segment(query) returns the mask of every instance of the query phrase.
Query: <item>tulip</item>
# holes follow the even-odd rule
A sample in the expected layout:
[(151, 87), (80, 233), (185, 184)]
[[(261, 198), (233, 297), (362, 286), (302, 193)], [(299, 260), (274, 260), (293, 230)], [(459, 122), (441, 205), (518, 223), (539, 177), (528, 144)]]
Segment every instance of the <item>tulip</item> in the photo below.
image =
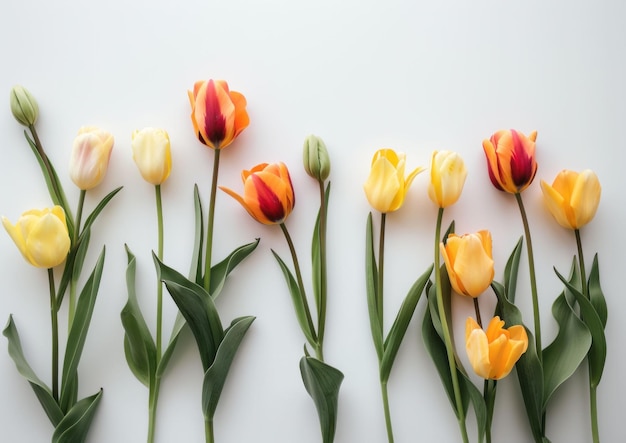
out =
[(521, 325), (514, 325), (507, 329), (503, 327), (505, 323), (496, 315), (490, 322), (485, 332), (472, 317), (468, 317), (466, 324), (466, 349), (469, 360), (476, 374), (485, 379), (499, 380), (508, 375), (515, 364), (528, 348), (528, 338), (525, 328)]
[(144, 180), (154, 185), (160, 185), (169, 177), (171, 169), (171, 160), (170, 141), (168, 133), (164, 129), (150, 128), (145, 128), (141, 130), (135, 130), (132, 135), (132, 141), (131, 145), (133, 153), (133, 158)]
[(72, 153), (70, 159), (69, 171), (71, 179), (80, 190), (88, 190), (93, 188), (100, 184), (106, 174), (114, 142), (114, 138), (110, 133), (95, 127), (81, 127), (77, 136), (74, 140)]
[(440, 242), (440, 251), (443, 257), (452, 287), (459, 294), (476, 298), (486, 290), (492, 282), (494, 277), (494, 263), (492, 257), (492, 239), (489, 231), (483, 230), (476, 233), (459, 236), (455, 234), (450, 234), (445, 245)]
[(535, 143), (537, 132), (533, 132), (527, 137), (523, 134), (515, 130), (500, 130), (492, 135), (490, 139), (483, 141), (483, 148), (487, 159), (489, 176), (494, 186), (499, 190), (514, 194), (522, 191), (528, 187), (534, 179), (537, 169), (537, 165), (535, 157)]
[(265, 163), (257, 165), (250, 170), (245, 170), (241, 173), (244, 186), (244, 196), (239, 195), (230, 189), (225, 187), (219, 188), (237, 200), (255, 220), (267, 225), (283, 223), (295, 206), (295, 196), (288, 169), (283, 162), (269, 164)]
[(246, 99), (241, 93), (230, 91), (227, 82), (220, 80), (196, 81), (193, 91), (188, 91), (189, 98), (192, 109), (191, 118), (196, 134), (200, 142), (213, 149), (219, 149), (227, 147), (249, 124), (249, 119), (246, 109)]
[(371, 171), (369, 177), (364, 186), (366, 196), (371, 206), (382, 213), (386, 213), (395, 211), (401, 207), (403, 203), (407, 192), (415, 176), (423, 170), (421, 166), (415, 169), (405, 178), (405, 153), (397, 153), (391, 149), (384, 148), (377, 151), (372, 160)]
[(330, 173), (330, 159), (325, 144), (321, 138), (310, 134), (304, 141), (303, 156), (304, 169), (310, 177), (323, 181), (327, 179)]
[(39, 114), (39, 108), (37, 102), (28, 90), (22, 86), (17, 85), (12, 88), (10, 95), (10, 106), (12, 114), (19, 123), (25, 126), (29, 127), (35, 124)]
[(591, 221), (595, 215), (599, 204), (601, 193), (601, 186), (595, 173), (590, 170), (585, 170), (579, 173), (568, 170), (563, 170), (557, 176), (551, 186), (542, 180), (541, 186), (546, 204), (550, 212), (559, 224), (568, 229), (577, 230)]
[(467, 171), (463, 159), (456, 153), (448, 151), (434, 151), (432, 155), (431, 164), (431, 179), (428, 191), (430, 199), (442, 209), (453, 204), (458, 200), (462, 191), (467, 174)]
[(52, 208), (47, 208), (40, 210), (31, 210), (23, 213), (14, 226), (7, 218), (2, 217), (3, 225), (26, 260), (34, 266), (42, 268), (52, 268), (62, 263), (67, 257), (70, 247), (70, 240), (64, 211), (59, 205)]

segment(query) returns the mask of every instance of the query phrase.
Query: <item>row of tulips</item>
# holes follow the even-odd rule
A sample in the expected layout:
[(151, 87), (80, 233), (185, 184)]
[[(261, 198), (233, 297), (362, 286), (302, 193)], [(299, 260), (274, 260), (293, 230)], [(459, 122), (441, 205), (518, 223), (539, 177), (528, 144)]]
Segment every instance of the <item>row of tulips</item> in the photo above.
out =
[[(606, 357), (605, 329), (607, 309), (600, 285), (597, 256), (587, 275), (579, 230), (594, 218), (602, 189), (593, 171), (562, 171), (551, 185), (540, 181), (547, 208), (559, 224), (575, 233), (577, 252), (569, 278), (557, 273), (565, 285), (552, 310), (560, 332), (550, 345), (543, 348), (531, 234), (521, 194), (536, 176), (535, 132), (527, 136), (516, 130), (501, 130), (483, 142), (489, 176), (496, 189), (514, 195), (519, 206), (524, 234), (510, 255), (502, 282), (495, 281), (491, 234), (487, 230), (461, 235), (454, 232), (454, 220), (442, 235), (444, 210), (460, 199), (468, 170), (459, 154), (444, 150), (432, 153), (428, 196), (439, 209), (435, 227), (433, 263), (411, 286), (386, 337), (383, 323), (385, 238), (388, 213), (401, 209), (414, 178), (426, 168), (415, 168), (407, 174), (406, 155), (387, 148), (376, 151), (364, 189), (368, 202), (380, 215), (377, 249), (371, 212), (366, 222), (366, 294), (372, 337), (378, 361), (384, 414), (389, 443), (394, 440), (387, 386), (393, 364), (421, 296), (425, 293), (427, 306), (422, 324), (422, 335), (449, 398), (464, 442), (470, 441), (465, 424), (469, 403), (474, 407), (479, 441), (490, 441), (497, 382), (516, 370), (534, 442), (547, 442), (547, 404), (553, 393), (584, 361), (588, 361), (592, 435), (594, 442), (600, 441), (595, 397)], [(249, 124), (245, 97), (221, 81), (198, 81), (189, 95), (193, 128), (199, 141), (213, 151), (213, 172), (206, 220), (198, 188), (194, 188), (195, 234), (189, 275), (185, 276), (164, 264), (161, 188), (171, 172), (170, 140), (166, 130), (149, 128), (132, 133), (132, 156), (144, 180), (155, 187), (158, 236), (154, 257), (156, 272), (156, 332), (153, 336), (140, 309), (135, 287), (136, 258), (127, 246), (128, 301), (120, 315), (125, 332), (124, 349), (129, 368), (149, 392), (148, 442), (154, 442), (160, 384), (183, 327), (188, 327), (195, 338), (205, 373), (202, 388), (202, 404), (207, 442), (214, 441), (214, 415), (233, 357), (255, 317), (239, 317), (224, 328), (215, 303), (233, 269), (256, 249), (259, 239), (239, 247), (217, 264), (212, 256), (216, 192), (218, 188), (234, 198), (259, 223), (281, 227), (292, 259), (292, 267), (272, 250), (283, 275), (306, 343), (300, 367), (303, 382), (317, 409), (323, 442), (333, 442), (337, 420), (338, 399), (343, 373), (325, 362), (323, 349), (327, 298), (326, 236), (328, 203), (330, 195), (330, 158), (322, 139), (311, 135), (304, 141), (303, 168), (319, 187), (319, 206), (311, 247), (313, 303), (308, 297), (296, 248), (285, 222), (295, 207), (295, 194), (289, 171), (285, 163), (260, 164), (242, 172), (243, 193), (218, 186), (220, 154)], [(27, 128), (25, 135), (44, 173), (54, 208), (26, 211), (14, 226), (4, 217), (2, 223), (29, 264), (49, 270), (52, 320), (52, 389), (39, 379), (23, 357), (16, 329), (11, 319), (4, 333), (9, 340), (10, 353), (20, 372), (31, 384), (56, 430), (51, 441), (84, 441), (102, 392), (77, 402), (77, 367), (92, 313), (104, 261), (104, 250), (77, 301), (76, 290), (94, 221), (120, 188), (109, 193), (82, 223), (85, 192), (99, 185), (107, 170), (114, 137), (96, 128), (82, 128), (74, 143), (69, 168), (71, 178), (80, 191), (76, 218), (72, 214), (60, 181), (34, 129), (39, 110), (35, 99), (22, 87), (13, 88), (10, 105), (15, 118)], [(451, 315), (454, 293), (473, 299), (476, 314), (465, 323), (465, 351), (473, 371), (484, 380), (482, 392), (474, 385), (453, 345)], [(527, 328), (514, 302), (518, 268), (524, 239), (529, 263), (534, 329)], [(70, 294), (70, 324), (66, 348), (75, 354), (64, 362), (61, 396), (59, 392), (57, 314), (67, 290)], [(163, 341), (163, 285), (180, 310), (167, 343)], [(479, 300), (490, 288), (499, 301), (485, 328), (482, 320)], [(52, 269), (66, 263), (58, 290)]]

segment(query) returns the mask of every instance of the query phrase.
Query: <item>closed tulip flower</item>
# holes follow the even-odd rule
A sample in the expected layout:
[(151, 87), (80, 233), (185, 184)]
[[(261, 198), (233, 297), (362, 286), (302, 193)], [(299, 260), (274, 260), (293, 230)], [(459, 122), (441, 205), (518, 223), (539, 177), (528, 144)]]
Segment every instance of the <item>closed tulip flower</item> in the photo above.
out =
[(29, 91), (22, 86), (17, 85), (12, 88), (10, 95), (10, 105), (11, 111), (14, 117), (18, 122), (27, 127), (34, 125), (39, 115), (39, 108), (37, 102)]
[(467, 174), (467, 171), (463, 159), (456, 153), (448, 151), (435, 151), (432, 155), (430, 173), (431, 171), (431, 180), (429, 185), (428, 192), (430, 199), (441, 208), (447, 207), (455, 203), (459, 198), (463, 188)]
[(231, 144), (235, 139), (249, 124), (249, 119), (246, 109), (246, 99), (241, 93), (230, 91), (227, 82), (220, 80), (196, 81), (193, 91), (188, 92), (190, 103), (192, 108), (191, 119), (197, 136), (200, 142), (213, 149), (222, 149)]
[(150, 128), (133, 131), (131, 145), (133, 154), (133, 158), (144, 180), (154, 185), (160, 185), (169, 177), (171, 169), (171, 158), (170, 141), (168, 133), (164, 129)]
[(475, 298), (482, 294), (492, 283), (494, 276), (494, 263), (492, 257), (492, 239), (489, 231), (483, 230), (476, 233), (459, 236), (455, 234), (450, 234), (445, 245), (441, 243), (440, 248), (453, 289), (459, 294)]
[(3, 225), (26, 260), (34, 266), (41, 268), (52, 268), (62, 263), (67, 257), (70, 247), (70, 240), (64, 211), (59, 205), (52, 208), (47, 208), (40, 210), (31, 210), (23, 213), (14, 226), (6, 217), (1, 218)]
[(288, 169), (283, 162), (269, 164), (265, 163), (257, 165), (250, 170), (245, 170), (241, 173), (244, 186), (243, 196), (238, 194), (226, 187), (219, 188), (237, 200), (255, 220), (267, 225), (283, 223), (295, 206), (295, 196)]
[(483, 147), (487, 160), (489, 176), (494, 186), (499, 190), (514, 194), (523, 191), (533, 182), (537, 169), (537, 165), (535, 157), (535, 142), (537, 135), (536, 131), (532, 132), (528, 137), (515, 130), (500, 130), (492, 135), (490, 139), (483, 141)]
[(93, 188), (100, 184), (106, 174), (114, 142), (113, 136), (109, 133), (101, 129), (94, 127), (82, 127), (74, 141), (69, 168), (70, 177), (79, 189), (84, 190), (88, 190)]
[(377, 151), (372, 160), (370, 175), (364, 186), (367, 199), (372, 207), (382, 213), (386, 213), (395, 211), (401, 207), (403, 203), (407, 192), (415, 176), (423, 170), (421, 166), (413, 170), (409, 175), (405, 177), (405, 166), (406, 162), (404, 153), (397, 153), (391, 149), (384, 148)]
[(466, 324), (466, 349), (470, 363), (476, 374), (485, 379), (499, 380), (508, 375), (515, 364), (528, 348), (528, 338), (525, 328), (520, 325), (514, 325), (507, 329), (503, 328), (505, 323), (496, 315), (490, 322), (485, 332), (472, 317), (468, 317)]
[(541, 186), (546, 204), (550, 212), (559, 224), (568, 229), (577, 230), (591, 221), (595, 215), (599, 204), (601, 193), (601, 186), (595, 173), (590, 170), (585, 170), (579, 173), (568, 170), (563, 170), (557, 176), (551, 186), (542, 180)]

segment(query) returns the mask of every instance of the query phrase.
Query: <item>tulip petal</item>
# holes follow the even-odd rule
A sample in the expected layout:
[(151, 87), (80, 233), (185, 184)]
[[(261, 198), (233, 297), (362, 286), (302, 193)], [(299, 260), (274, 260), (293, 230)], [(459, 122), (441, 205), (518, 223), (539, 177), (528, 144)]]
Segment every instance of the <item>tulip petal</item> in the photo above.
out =
[(575, 227), (579, 228), (590, 222), (595, 215), (599, 204), (601, 192), (601, 187), (597, 176), (591, 170), (585, 170), (579, 174), (572, 191), (570, 202), (575, 218)]
[(483, 378), (488, 379), (491, 365), (489, 359), (489, 347), (485, 333), (478, 326), (467, 335), (466, 342), (466, 350), (470, 363), (476, 374)]

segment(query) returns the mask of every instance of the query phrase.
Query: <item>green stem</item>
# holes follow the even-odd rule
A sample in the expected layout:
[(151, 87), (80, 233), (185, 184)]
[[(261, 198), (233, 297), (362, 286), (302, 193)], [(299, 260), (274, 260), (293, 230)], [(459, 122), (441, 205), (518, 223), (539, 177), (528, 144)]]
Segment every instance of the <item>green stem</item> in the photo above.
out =
[(474, 310), (475, 310), (476, 320), (479, 326), (482, 328), (482, 323), (479, 306), (478, 299), (479, 298), (473, 298)]
[(156, 416), (157, 406), (160, 388), (160, 377), (156, 376), (153, 385), (152, 382), (150, 386), (149, 397), (149, 415), (148, 432), (147, 443), (154, 443), (155, 432)]
[(584, 258), (581, 238), (579, 228), (574, 230), (576, 241), (578, 254), (580, 271), (582, 288), (582, 292), (585, 297), (589, 299), (589, 296), (587, 284), (587, 279), (585, 267), (585, 262)]
[(537, 355), (540, 362), (542, 361), (541, 328), (540, 321), (540, 317), (536, 279), (534, 259), (532, 241), (527, 217), (521, 194), (520, 192), (514, 194), (517, 201), (522, 219), (525, 234), (529, 267), (531, 290), (532, 302), (533, 306), (534, 326), (536, 349)]
[(221, 149), (214, 149), (214, 159), (210, 197), (208, 215), (205, 263), (204, 287), (207, 292), (210, 292), (211, 265), (212, 257), (213, 232), (216, 194), (218, 177), (220, 153)]
[(379, 241), (379, 249), (378, 258), (379, 262), (378, 269), (378, 277), (377, 300), (377, 304), (378, 320), (381, 327), (381, 331), (383, 331), (383, 314), (384, 310), (383, 295), (384, 286), (383, 282), (384, 278), (384, 247), (385, 241), (386, 219), (386, 213), (381, 213), (381, 217)]
[(439, 208), (437, 219), (434, 252), (436, 291), (437, 304), (449, 366), (454, 393), (457, 417), (462, 437), (464, 443), (469, 442), (466, 426), (465, 409), (464, 411), (456, 366), (456, 362), (450, 332), (443, 300), (440, 265), (440, 247), (441, 227), (443, 216), (444, 208)]
[(493, 419), (494, 408), (495, 402), (496, 387), (497, 381), (485, 379), (484, 382), (483, 396), (484, 398), (487, 410), (486, 425), (485, 433), (486, 443), (491, 443), (491, 430)]
[(210, 418), (206, 418), (205, 416), (205, 439), (206, 443), (214, 443), (214, 437), (213, 420)]
[(596, 387), (590, 385), (590, 405), (591, 417), (592, 437), (594, 443), (600, 443), (599, 432), (598, 420), (597, 407), (597, 398)]
[(314, 341), (315, 342), (309, 343), (315, 348), (316, 356), (319, 360), (323, 361), (323, 354), (317, 338), (306, 295), (299, 263), (293, 242), (288, 230), (284, 222), (279, 224), (287, 242), (292, 258), (293, 263), (295, 270), (298, 287), (308, 326)]
[(317, 337), (318, 341), (319, 353), (322, 358), (319, 359), (323, 362), (323, 344), (325, 329), (325, 323), (327, 300), (327, 273), (326, 242), (327, 214), (324, 182), (319, 180), (320, 206), (319, 233), (320, 268), (319, 294), (318, 315), (318, 333)]
[(387, 382), (381, 380), (381, 389), (384, 409), (384, 413), (388, 440), (389, 443), (393, 443), (394, 439), (392, 427), (388, 396)]
[[(75, 275), (72, 270), (72, 273), (69, 285), (69, 296), (68, 319), (68, 329), (71, 328), (74, 319), (76, 307), (76, 303), (77, 281), (80, 275)], [(86, 190), (81, 190), (79, 196), (76, 219), (74, 229), (71, 245), (75, 252), (78, 247), (78, 241), (80, 234), (80, 229), (83, 210), (86, 194)]]
[(48, 274), (50, 297), (50, 301), (52, 344), (52, 395), (55, 400), (58, 401), (58, 392), (59, 388), (58, 373), (58, 350), (59, 346), (58, 335), (58, 310), (56, 305), (55, 288), (53, 269), (49, 267)]

